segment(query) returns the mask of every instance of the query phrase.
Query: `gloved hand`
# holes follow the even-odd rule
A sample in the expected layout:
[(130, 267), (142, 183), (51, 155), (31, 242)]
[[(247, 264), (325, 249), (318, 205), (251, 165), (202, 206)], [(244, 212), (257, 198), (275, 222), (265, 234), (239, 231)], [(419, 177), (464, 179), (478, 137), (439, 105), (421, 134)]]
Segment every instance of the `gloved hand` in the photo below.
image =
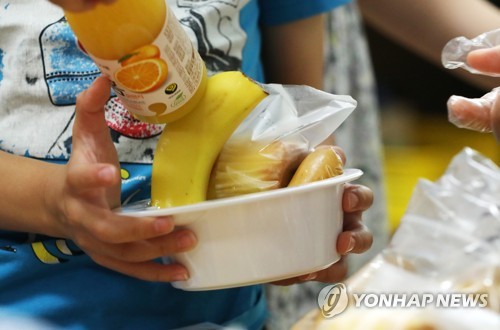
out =
[[(491, 31), (471, 40), (466, 39), (462, 37), (454, 39), (447, 44), (443, 51), (443, 63), (446, 68), (453, 68), (462, 67), (471, 72), (476, 73), (494, 76), (500, 76), (500, 30)], [(461, 128), (466, 128), (482, 132), (493, 132), (498, 142), (500, 142), (500, 88), (496, 88), (480, 98), (468, 98), (460, 96), (451, 96), (448, 101), (448, 113), (450, 122)]]

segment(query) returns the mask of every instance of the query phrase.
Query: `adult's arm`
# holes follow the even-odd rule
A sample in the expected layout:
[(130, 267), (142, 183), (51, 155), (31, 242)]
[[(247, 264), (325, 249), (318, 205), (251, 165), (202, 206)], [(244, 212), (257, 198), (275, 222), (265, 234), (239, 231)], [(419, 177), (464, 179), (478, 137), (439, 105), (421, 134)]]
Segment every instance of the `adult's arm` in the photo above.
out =
[[(367, 23), (389, 38), (435, 64), (441, 67), (441, 52), (445, 44), (450, 40), (459, 36), (464, 36), (468, 38), (473, 38), (482, 33), (499, 28), (500, 16), (500, 11), (497, 7), (485, 0), (466, 0), (462, 1), (448, 0), (358, 0), (359, 7)], [(478, 87), (488, 90), (498, 86), (498, 79), (469, 73), (464, 70), (451, 70), (449, 74), (454, 74)]]

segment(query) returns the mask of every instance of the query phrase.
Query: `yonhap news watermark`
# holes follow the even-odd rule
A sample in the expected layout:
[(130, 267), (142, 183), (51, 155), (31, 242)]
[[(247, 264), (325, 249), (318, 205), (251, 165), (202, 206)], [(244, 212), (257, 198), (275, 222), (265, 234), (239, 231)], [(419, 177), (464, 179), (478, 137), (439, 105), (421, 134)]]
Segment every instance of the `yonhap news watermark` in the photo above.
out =
[(358, 307), (374, 308), (375, 307), (398, 308), (413, 308), (411, 307), (423, 308), (432, 305), (438, 308), (448, 308), (487, 307), (488, 301), (487, 302), (488, 294), (452, 293), (415, 293), (411, 294), (399, 293), (368, 293), (370, 294), (363, 293), (361, 294), (351, 294), (355, 301), (353, 306)]
[(437, 292), (421, 293), (383, 293), (379, 292), (375, 293), (349, 293), (345, 284), (341, 283), (325, 286), (318, 295), (318, 304), (322, 314), (326, 318), (331, 318), (341, 313), (348, 308), (423, 308), (431, 306), (437, 308), (484, 308), (488, 306), (488, 294), (484, 293)]

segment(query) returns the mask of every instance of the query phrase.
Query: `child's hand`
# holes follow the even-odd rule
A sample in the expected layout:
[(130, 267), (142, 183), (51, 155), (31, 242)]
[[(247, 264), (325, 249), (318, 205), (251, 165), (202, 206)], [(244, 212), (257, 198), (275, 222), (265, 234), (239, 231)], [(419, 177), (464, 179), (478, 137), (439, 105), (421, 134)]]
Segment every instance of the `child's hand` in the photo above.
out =
[(93, 8), (96, 4), (101, 3), (108, 4), (113, 2), (116, 0), (49, 0), (52, 2), (60, 6), (65, 10), (72, 11), (82, 11), (87, 10)]
[[(348, 265), (347, 260), (343, 257), (351, 253), (364, 253), (371, 247), (373, 239), (372, 234), (364, 224), (362, 220), (362, 212), (366, 211), (372, 204), (373, 200), (373, 193), (368, 187), (360, 185), (346, 185), (343, 197), (344, 219), (343, 232), (338, 235), (336, 250), (342, 255), (340, 260), (328, 268), (317, 272), (272, 283), (278, 285), (289, 285), (311, 280), (328, 283), (338, 282), (344, 279), (348, 272)], [(327, 248), (336, 248), (334, 247), (324, 247)]]
[[(337, 262), (328, 268), (317, 272), (297, 277), (275, 282), (272, 284), (281, 285), (289, 285), (311, 280), (329, 283), (339, 282), (345, 278), (348, 272), (348, 265), (345, 256), (351, 253), (364, 253), (371, 247), (373, 240), (373, 236), (362, 220), (362, 213), (368, 209), (373, 204), (373, 194), (372, 190), (365, 186), (352, 184), (346, 184), (343, 196), (342, 204), (344, 212), (343, 232), (338, 235), (336, 247), (324, 247), (327, 248), (335, 248), (343, 257)], [(341, 149), (337, 150), (345, 165), (345, 156)]]
[(159, 257), (190, 249), (195, 245), (196, 239), (192, 231), (180, 230), (173, 232), (174, 226), (172, 219), (147, 217), (141, 218), (128, 217), (114, 213), (112, 209), (119, 206), (120, 190), (119, 164), (116, 151), (104, 118), (104, 106), (109, 96), (110, 84), (107, 79), (101, 77), (87, 90), (77, 98), (76, 115), (73, 131), (73, 147), (71, 157), (67, 165), (61, 166), (51, 179), (52, 183), (46, 199), (55, 220), (56, 232), (63, 237), (71, 239), (97, 263), (103, 266), (125, 274), (146, 280), (157, 281), (169, 281), (187, 279), (187, 270), (179, 264), (165, 265), (151, 261)]

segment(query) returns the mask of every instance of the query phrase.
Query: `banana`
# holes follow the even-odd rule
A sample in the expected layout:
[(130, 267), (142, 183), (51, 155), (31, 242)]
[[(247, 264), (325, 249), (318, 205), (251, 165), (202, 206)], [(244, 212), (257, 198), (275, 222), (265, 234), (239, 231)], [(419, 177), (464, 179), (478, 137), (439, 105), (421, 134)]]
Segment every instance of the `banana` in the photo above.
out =
[(308, 155), (304, 159), (299, 166), (288, 185), (289, 187), (296, 186), (337, 176), (343, 174), (343, 164), (341, 159), (332, 146), (328, 145), (322, 145), (317, 147)]
[(274, 189), (286, 187), (296, 169), (304, 158), (307, 145), (301, 145), (295, 142), (285, 142), (281, 141), (263, 142), (249, 141), (245, 139), (235, 139), (227, 142), (220, 153), (212, 171), (208, 191), (208, 199), (216, 199), (235, 196)]
[(156, 147), (152, 171), (152, 177), (151, 202), (152, 206), (163, 208), (191, 204), (206, 200), (208, 184), (212, 168), (222, 148), (233, 132), (245, 118), (268, 94), (255, 82), (238, 71), (229, 71), (216, 74), (208, 79), (207, 86), (205, 93), (196, 109), (180, 119), (168, 124), (161, 136)]

